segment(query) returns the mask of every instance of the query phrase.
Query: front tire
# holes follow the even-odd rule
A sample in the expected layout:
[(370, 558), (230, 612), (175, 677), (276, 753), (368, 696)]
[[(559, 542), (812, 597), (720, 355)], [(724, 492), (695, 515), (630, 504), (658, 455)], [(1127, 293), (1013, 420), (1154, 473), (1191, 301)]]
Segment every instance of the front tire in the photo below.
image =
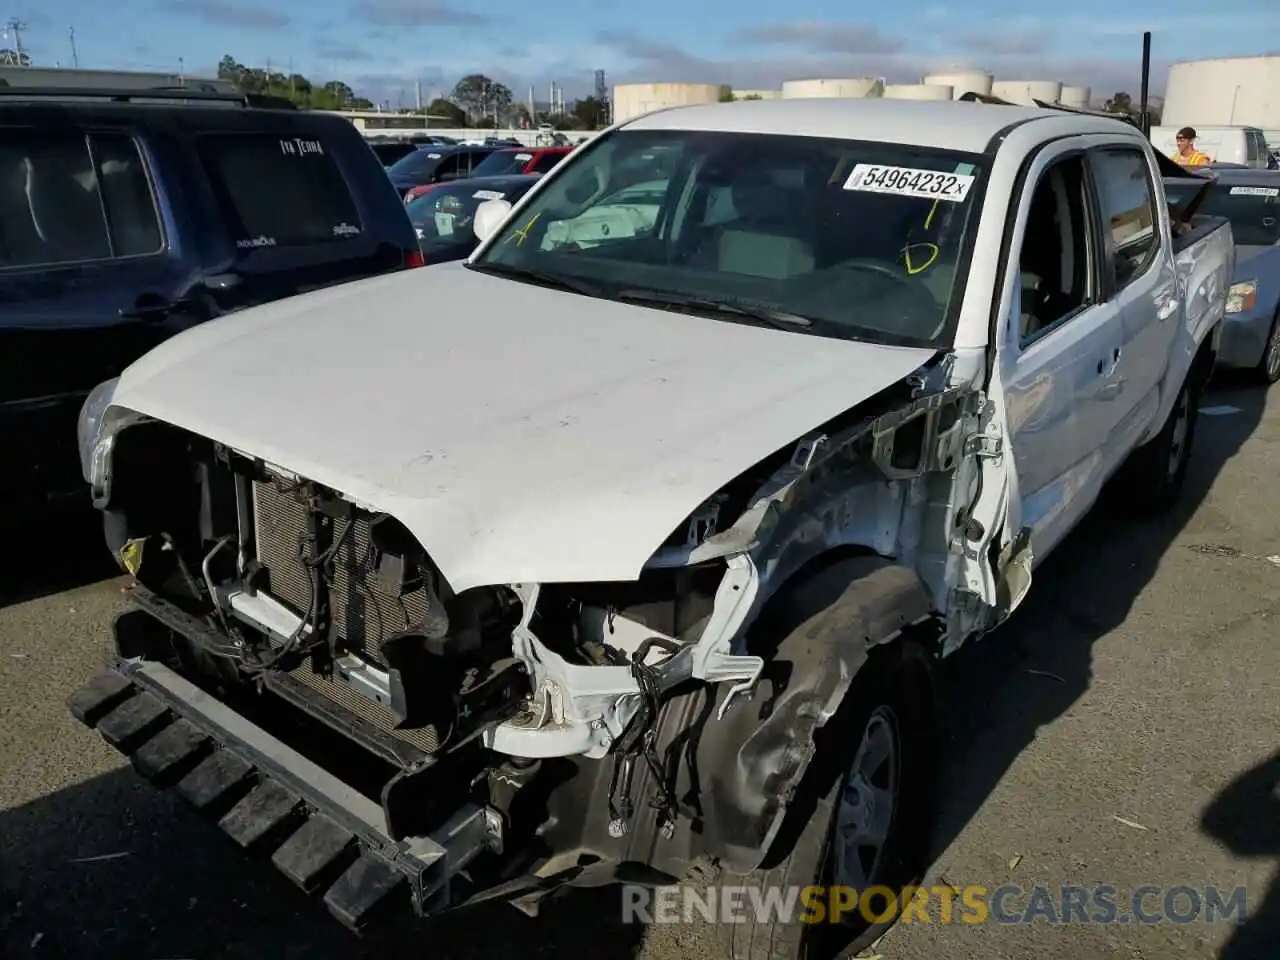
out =
[(1262, 386), (1269, 386), (1280, 381), (1280, 309), (1273, 320), (1264, 352), (1258, 366), (1255, 370), (1255, 376)]
[(790, 807), (804, 811), (804, 823), (784, 825), (778, 844), (788, 850), (781, 858), (742, 877), (721, 876), (720, 883), (759, 888), (761, 896), (748, 902), (768, 903), (770, 889), (787, 896), (791, 889), (822, 885), (823, 916), (818, 922), (802, 920), (806, 904), (798, 902), (792, 918), (750, 916), (746, 921), (722, 926), (722, 956), (735, 960), (824, 960), (855, 955), (879, 938), (896, 918), (896, 912), (875, 923), (875, 915), (886, 912), (883, 897), (872, 904), (871, 918), (854, 906), (837, 924), (829, 921), (833, 885), (853, 887), (860, 892), (874, 886), (888, 887), (896, 896), (923, 873), (930, 851), (937, 744), (928, 656), (921, 644), (905, 638), (877, 650), (855, 678), (838, 712), (816, 736), (818, 751), (802, 789), (823, 790), (819, 798), (796, 796)]

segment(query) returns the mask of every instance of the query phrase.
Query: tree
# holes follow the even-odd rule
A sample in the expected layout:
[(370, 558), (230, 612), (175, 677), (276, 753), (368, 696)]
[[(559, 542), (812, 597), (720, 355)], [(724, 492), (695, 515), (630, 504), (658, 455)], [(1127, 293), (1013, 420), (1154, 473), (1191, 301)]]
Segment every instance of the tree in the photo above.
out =
[(434, 116), (447, 117), (450, 125), (456, 127), (466, 127), (466, 115), (463, 109), (451, 101), (443, 98), (438, 98), (431, 101), (427, 108), (427, 113)]
[(319, 87), (302, 74), (287, 74), (247, 67), (228, 54), (220, 59), (217, 69), (217, 77), (232, 81), (238, 89), (246, 93), (267, 94), (287, 99), (304, 108), (328, 110), (347, 109), (372, 109), (372, 103), (367, 99), (357, 96), (347, 84), (341, 81), (331, 81)]
[(494, 125), (495, 116), (499, 122), (510, 114), (513, 100), (511, 90), (504, 85), (493, 81), (483, 74), (473, 74), (464, 77), (456, 84), (450, 99), (463, 109), (469, 121), (486, 126)]
[(605, 111), (604, 104), (595, 97), (590, 96), (577, 100), (574, 104), (571, 111), (571, 116), (581, 129), (592, 130), (602, 125), (605, 118)]
[(731, 86), (727, 85), (721, 85), (719, 89), (719, 102), (731, 102), (735, 100), (735, 97)]
[(0, 48), (0, 65), (31, 67), (32, 63), (30, 56), (26, 51), (22, 51), (21, 54), (14, 50), (6, 48)]

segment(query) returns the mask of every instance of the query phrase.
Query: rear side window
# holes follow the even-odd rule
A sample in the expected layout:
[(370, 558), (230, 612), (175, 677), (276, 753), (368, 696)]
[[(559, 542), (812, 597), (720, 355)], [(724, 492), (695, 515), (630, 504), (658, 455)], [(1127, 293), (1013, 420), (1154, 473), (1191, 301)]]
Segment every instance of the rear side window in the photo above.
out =
[(1091, 155), (1102, 212), (1104, 228), (1109, 231), (1107, 255), (1114, 270), (1116, 289), (1122, 289), (1144, 272), (1154, 259), (1158, 248), (1158, 235), (1155, 228), (1156, 210), (1149, 171), (1145, 156), (1140, 150), (1122, 147), (1096, 151)]
[(156, 253), (162, 248), (162, 237), (154, 199), (143, 161), (134, 141), (126, 135), (35, 131), (7, 132), (0, 136), (0, 268), (57, 265), (131, 257)]
[(567, 155), (559, 153), (544, 153), (536, 160), (530, 173), (544, 173), (550, 171)]
[(269, 134), (207, 134), (198, 138), (198, 148), (230, 224), (236, 246), (242, 250), (269, 247), (294, 247), (341, 241), (361, 236), (362, 227), (350, 188), (322, 141)]

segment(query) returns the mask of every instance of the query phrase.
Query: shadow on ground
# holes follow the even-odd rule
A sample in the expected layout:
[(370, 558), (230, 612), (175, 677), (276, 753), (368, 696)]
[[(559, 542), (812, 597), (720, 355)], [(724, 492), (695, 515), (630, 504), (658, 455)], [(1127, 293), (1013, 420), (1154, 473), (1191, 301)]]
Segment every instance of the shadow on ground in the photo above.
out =
[[(1206, 833), (1239, 857), (1272, 859), (1280, 869), (1280, 750), (1267, 760), (1243, 774), (1214, 799), (1203, 815), (1202, 825)], [(1249, 904), (1249, 918), (1233, 935), (1220, 954), (1221, 960), (1259, 960), (1280, 955), (1280, 873), (1261, 902)]]
[[(582, 956), (597, 960), (625, 960), (636, 954), (642, 930), (622, 924), (617, 893), (610, 889), (578, 891), (550, 904), (535, 921), (505, 906), (485, 906), (427, 925), (412, 925), (408, 917), (394, 921), (374, 939), (356, 941), (266, 863), (248, 863), (232, 843), (170, 793), (160, 792), (125, 768), (0, 815), (0, 955), (111, 958), (343, 958), (364, 956), (463, 959)], [(1036, 731), (1071, 706), (1091, 684), (1091, 644), (1123, 622), (1174, 538), (1206, 495), (1224, 463), (1233, 456), (1261, 419), (1265, 392), (1231, 387), (1214, 391), (1204, 402), (1235, 404), (1241, 412), (1228, 417), (1202, 419), (1184, 501), (1173, 515), (1150, 521), (1129, 520), (1105, 502), (1037, 573), (1037, 585), (997, 642), (979, 643), (955, 657), (945, 671), (952, 742), (937, 845), (942, 850), (973, 816)], [(1248, 852), (1261, 842), (1260, 856), (1276, 853), (1276, 803), (1260, 794), (1275, 778), (1273, 769), (1248, 775), (1206, 817), (1207, 830)], [(28, 597), (70, 586), (30, 584)], [(1057, 676), (1055, 680), (1027, 674), (1027, 667)], [(1237, 832), (1246, 818), (1260, 829)], [(1274, 923), (1277, 896), (1268, 898)], [(68, 570), (73, 581), (88, 572)]]
[(100, 515), (86, 506), (83, 510), (70, 508), (15, 519), (7, 518), (3, 534), (8, 548), (0, 552), (0, 608), (72, 589), (119, 575), (120, 571), (112, 559), (104, 540)]
[(1199, 417), (1186, 487), (1176, 510), (1155, 519), (1135, 519), (1109, 490), (1088, 517), (1035, 572), (1032, 590), (1008, 623), (988, 639), (965, 648), (944, 665), (943, 675), (951, 755), (944, 778), (935, 848), (939, 854), (958, 836), (1039, 729), (1055, 720), (1080, 699), (1092, 682), (1092, 644), (1125, 622), (1134, 602), (1153, 577), (1162, 558), (1207, 495), (1226, 462), (1234, 456), (1261, 421), (1268, 393), (1231, 377), (1208, 391), (1200, 406), (1231, 405), (1240, 411), (1227, 416)]

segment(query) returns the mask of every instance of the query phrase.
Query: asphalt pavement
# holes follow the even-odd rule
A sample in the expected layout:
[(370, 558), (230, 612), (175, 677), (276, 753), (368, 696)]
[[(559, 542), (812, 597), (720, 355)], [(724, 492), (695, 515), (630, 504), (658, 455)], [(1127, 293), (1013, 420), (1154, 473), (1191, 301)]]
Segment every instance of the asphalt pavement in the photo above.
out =
[[(1121, 896), (1141, 885), (1246, 888), (1249, 920), (1238, 924), (940, 924), (898, 923), (871, 952), (887, 960), (927, 958), (1223, 958), (1229, 960), (1275, 957), (1280, 936), (1280, 514), (1274, 506), (1280, 469), (1280, 391), (1228, 385), (1207, 396), (1186, 496), (1174, 516), (1138, 521), (1105, 502), (1036, 574), (1032, 592), (1008, 626), (953, 658), (943, 673), (948, 741), (936, 859), (928, 883), (953, 886), (1114, 885)], [(0, 569), (0, 956), (94, 958), (343, 958), (378, 955), (465, 960), (582, 956), (597, 960), (710, 958), (707, 929), (683, 924), (642, 929), (622, 924), (617, 891), (585, 890), (555, 901), (535, 920), (507, 907), (486, 907), (427, 926), (401, 922), (364, 941), (355, 941), (268, 865), (247, 860), (215, 827), (137, 777), (119, 755), (66, 715), (64, 697), (100, 665), (121, 591), (95, 530), (73, 521), (6, 538)]]

